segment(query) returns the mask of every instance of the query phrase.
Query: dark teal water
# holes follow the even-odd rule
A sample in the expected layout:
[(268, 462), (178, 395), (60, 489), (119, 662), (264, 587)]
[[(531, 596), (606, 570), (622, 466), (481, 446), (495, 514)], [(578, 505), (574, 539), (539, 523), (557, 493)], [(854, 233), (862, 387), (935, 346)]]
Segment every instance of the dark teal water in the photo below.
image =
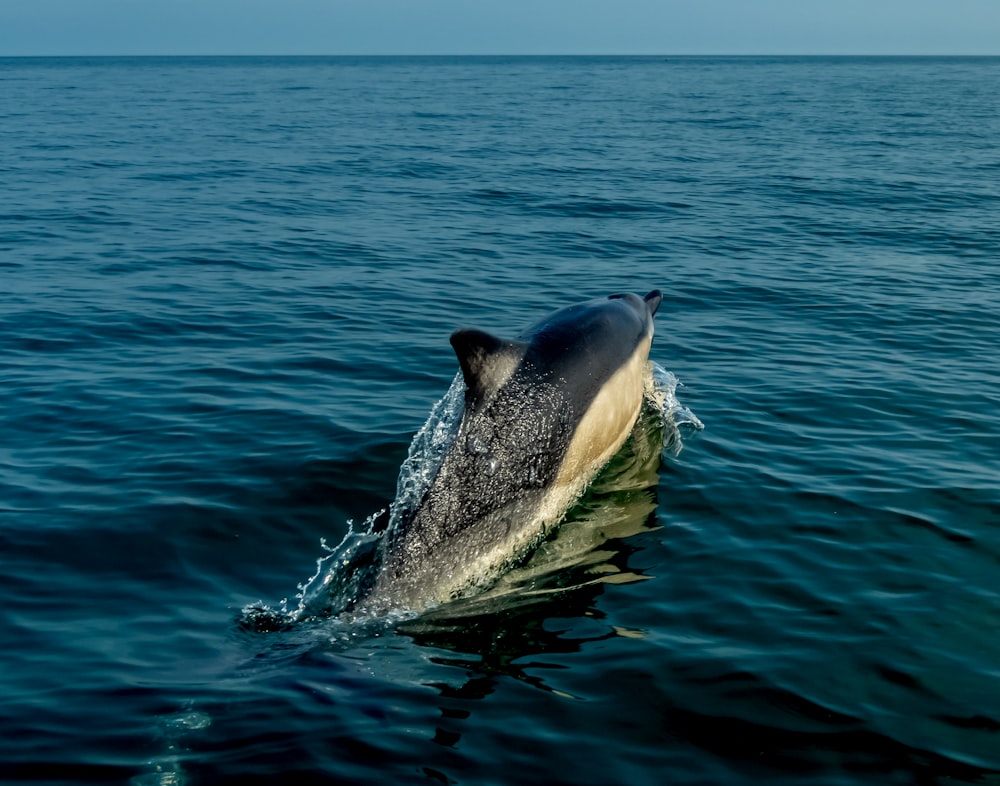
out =
[[(436, 783), (911, 784), (1000, 783), (1000, 59), (723, 58), (405, 59), (0, 59), (0, 779), (5, 783)], [(331, 545), (391, 502), (408, 445), (457, 371), (447, 335), (463, 325), (511, 336), (559, 306), (618, 291), (665, 290), (651, 358), (682, 381), (676, 395), (706, 426), (636, 469), (620, 464), (504, 594), (413, 620), (319, 620), (265, 633), (247, 624), (244, 606), (289, 604)]]

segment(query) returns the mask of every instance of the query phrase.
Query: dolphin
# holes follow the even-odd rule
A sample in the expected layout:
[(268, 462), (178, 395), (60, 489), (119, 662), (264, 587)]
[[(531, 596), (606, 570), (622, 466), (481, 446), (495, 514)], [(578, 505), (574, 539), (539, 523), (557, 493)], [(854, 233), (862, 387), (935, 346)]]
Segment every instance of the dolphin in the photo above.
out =
[(401, 511), (382, 535), (378, 550), (379, 569), (355, 611), (380, 614), (397, 608), (417, 612), (486, 587), (520, 560), (552, 530), (604, 466), (619, 452), (639, 417), (650, 368), (648, 356), (653, 336), (653, 318), (663, 297), (658, 289), (644, 295), (616, 294), (563, 308), (526, 330), (515, 340), (506, 340), (477, 329), (459, 329), (450, 337), (465, 385), (464, 406), (458, 428), (425, 492), (412, 509)]

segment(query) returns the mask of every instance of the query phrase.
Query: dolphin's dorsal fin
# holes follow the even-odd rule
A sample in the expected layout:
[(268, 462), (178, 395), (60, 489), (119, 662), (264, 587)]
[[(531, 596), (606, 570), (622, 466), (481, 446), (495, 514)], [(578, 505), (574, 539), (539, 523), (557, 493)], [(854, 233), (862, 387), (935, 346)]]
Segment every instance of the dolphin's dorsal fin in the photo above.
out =
[(450, 340), (459, 362), (467, 389), (467, 400), (471, 402), (479, 402), (491, 395), (507, 381), (523, 357), (526, 347), (523, 343), (504, 340), (483, 331), (475, 329), (460, 329), (452, 334)]

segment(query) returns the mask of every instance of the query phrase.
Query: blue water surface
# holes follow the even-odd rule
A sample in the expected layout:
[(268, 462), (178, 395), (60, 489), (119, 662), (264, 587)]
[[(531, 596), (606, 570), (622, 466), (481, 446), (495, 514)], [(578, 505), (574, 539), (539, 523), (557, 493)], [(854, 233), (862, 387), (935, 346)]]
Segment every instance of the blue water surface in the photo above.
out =
[[(910, 784), (1000, 783), (1000, 58), (488, 58), (284, 58), (0, 59), (0, 779), (5, 783), (185, 783)], [(651, 359), (681, 380), (677, 395), (702, 421), (650, 467), (653, 494), (596, 492), (545, 551), (544, 592), (512, 594), (415, 619), (315, 620), (273, 630), (246, 624), (246, 606), (290, 607), (330, 546), (391, 503), (408, 445), (458, 370), (447, 335), (467, 325), (510, 336), (559, 307), (598, 296), (663, 289)]]

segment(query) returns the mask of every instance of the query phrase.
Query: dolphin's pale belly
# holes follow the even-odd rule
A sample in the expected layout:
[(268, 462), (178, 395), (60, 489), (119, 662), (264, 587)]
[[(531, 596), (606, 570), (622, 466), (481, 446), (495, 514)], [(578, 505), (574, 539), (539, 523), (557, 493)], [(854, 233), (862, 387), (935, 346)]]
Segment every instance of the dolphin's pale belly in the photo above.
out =
[(639, 415), (647, 380), (650, 375), (648, 356), (651, 338), (638, 345), (628, 360), (601, 389), (579, 422), (560, 468), (554, 485), (568, 489), (568, 504), (581, 494), (583, 489), (619, 450), (631, 431)]
[(459, 342), (453, 338), (467, 385), (462, 421), (431, 483), (413, 510), (399, 511), (383, 538), (380, 571), (369, 594), (356, 610), (379, 613), (395, 608), (419, 611), (485, 587), (529, 552), (561, 519), (603, 467), (621, 449), (639, 417), (650, 369), (648, 355), (652, 337), (652, 315), (660, 301), (658, 291), (645, 297), (617, 296), (564, 309), (532, 329), (526, 342), (505, 342), (477, 332), (464, 333)]

